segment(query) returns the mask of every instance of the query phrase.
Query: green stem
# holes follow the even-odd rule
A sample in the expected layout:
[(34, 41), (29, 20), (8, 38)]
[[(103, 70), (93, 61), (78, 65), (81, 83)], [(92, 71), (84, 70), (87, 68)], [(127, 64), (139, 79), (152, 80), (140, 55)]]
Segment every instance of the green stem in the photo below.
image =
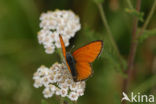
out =
[[(124, 78), (123, 83), (122, 93), (123, 92), (127, 93), (129, 82), (130, 77), (131, 79), (131, 74), (134, 64), (135, 54), (136, 56), (137, 43), (136, 39), (137, 35), (136, 32), (137, 34), (138, 22), (138, 18), (135, 16), (133, 20), (133, 25), (132, 34), (132, 38), (130, 47), (130, 51), (128, 59), (128, 66), (126, 72), (125, 70), (125, 74), (127, 74), (127, 78)], [(141, 0), (137, 0), (136, 9), (139, 13), (140, 10), (141, 2)], [(124, 102), (123, 100), (122, 104), (126, 104), (125, 100)]]
[(133, 8), (132, 4), (130, 0), (126, 0), (128, 5), (130, 9), (134, 9)]
[(150, 20), (154, 13), (156, 6), (156, 0), (154, 0), (154, 2), (151, 10), (143, 26), (138, 35), (138, 37), (142, 34), (147, 27), (150, 21)]
[(101, 15), (102, 20), (107, 32), (108, 32), (108, 35), (111, 42), (114, 48), (117, 53), (118, 56), (121, 63), (121, 67), (123, 68), (123, 62), (122, 64), (123, 59), (122, 56), (121, 56), (115, 41), (112, 35), (112, 31), (111, 33), (110, 28), (107, 21), (103, 8), (101, 3), (98, 3), (96, 2), (98, 8)]

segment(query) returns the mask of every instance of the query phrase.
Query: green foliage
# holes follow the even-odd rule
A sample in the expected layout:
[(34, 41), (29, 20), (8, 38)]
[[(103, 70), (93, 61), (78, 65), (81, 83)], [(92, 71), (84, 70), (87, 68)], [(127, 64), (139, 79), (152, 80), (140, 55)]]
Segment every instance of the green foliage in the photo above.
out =
[(143, 93), (147, 92), (150, 88), (151, 90), (156, 84), (156, 80), (155, 82), (156, 78), (156, 75), (154, 75), (152, 76), (146, 80), (142, 82), (142, 83), (137, 85), (137, 87), (133, 89), (133, 92), (138, 92)]
[(143, 43), (144, 41), (150, 37), (155, 36), (156, 36), (156, 29), (151, 29), (153, 30), (145, 30), (141, 36), (139, 36), (138, 41), (139, 39), (139, 43)]
[(134, 16), (137, 16), (140, 21), (143, 22), (145, 20), (143, 19), (144, 13), (143, 12), (139, 12), (135, 10), (137, 9), (134, 9), (126, 8), (125, 11), (126, 12)]
[(121, 69), (120, 65), (119, 60), (116, 53), (115, 52), (108, 38), (105, 38), (104, 41), (103, 53), (103, 57), (107, 59), (110, 63), (109, 65), (114, 66), (114, 69), (119, 71), (120, 69), (121, 71), (120, 67)]

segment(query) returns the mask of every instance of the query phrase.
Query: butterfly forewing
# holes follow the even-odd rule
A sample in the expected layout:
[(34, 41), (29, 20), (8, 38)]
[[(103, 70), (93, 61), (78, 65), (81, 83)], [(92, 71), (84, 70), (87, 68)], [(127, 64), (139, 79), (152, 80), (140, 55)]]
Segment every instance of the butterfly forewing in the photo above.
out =
[(73, 52), (73, 54), (72, 54), (75, 60), (77, 61), (86, 62), (90, 63), (93, 62), (100, 53), (102, 48), (102, 41), (96, 41), (89, 43), (89, 44), (82, 47)]
[(71, 72), (70, 68), (67, 62), (66, 55), (66, 51), (64, 43), (61, 35), (59, 35), (60, 40), (62, 49), (63, 55), (65, 59), (65, 61), (69, 71)]
[(59, 35), (61, 45), (64, 58), (66, 59), (66, 51), (64, 43), (61, 35)]

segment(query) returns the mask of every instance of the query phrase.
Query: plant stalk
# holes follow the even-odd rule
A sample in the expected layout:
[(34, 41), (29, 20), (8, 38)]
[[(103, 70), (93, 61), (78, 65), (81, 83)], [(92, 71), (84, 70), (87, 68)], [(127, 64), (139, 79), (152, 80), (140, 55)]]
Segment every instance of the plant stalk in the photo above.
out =
[[(122, 87), (123, 92), (127, 93), (128, 86), (129, 82), (129, 80), (131, 77), (131, 70), (133, 69), (135, 54), (136, 54), (137, 42), (136, 40), (137, 36), (137, 32), (138, 22), (138, 18), (135, 16), (133, 20), (132, 36), (132, 38), (130, 47), (130, 51), (128, 59), (128, 63), (127, 70), (125, 72), (127, 75), (126, 79), (125, 77), (123, 83), (123, 89)], [(139, 13), (140, 10), (141, 0), (137, 0), (136, 9)], [(126, 102), (124, 101), (121, 103), (126, 104)]]

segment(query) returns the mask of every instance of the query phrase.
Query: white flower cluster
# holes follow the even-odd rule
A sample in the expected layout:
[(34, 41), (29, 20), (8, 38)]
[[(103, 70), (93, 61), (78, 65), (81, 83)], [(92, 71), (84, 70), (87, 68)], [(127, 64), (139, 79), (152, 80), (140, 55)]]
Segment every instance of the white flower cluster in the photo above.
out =
[(38, 88), (42, 86), (44, 86), (45, 87), (43, 91), (44, 97), (47, 98), (52, 97), (54, 94), (59, 95), (63, 97), (67, 97), (73, 101), (75, 101), (79, 98), (78, 97), (83, 95), (84, 94), (85, 86), (85, 81), (75, 82), (74, 82), (70, 73), (64, 64), (60, 64), (56, 63), (51, 66), (53, 67), (48, 68), (44, 66), (42, 66), (39, 68), (38, 68), (37, 72), (35, 72), (33, 77), (34, 81), (34, 87)]
[(43, 45), (45, 49), (45, 52), (49, 54), (53, 53), (55, 49), (55, 47), (59, 48), (61, 47), (59, 39), (59, 34), (62, 35), (63, 41), (64, 39), (65, 46), (67, 46), (69, 45), (69, 41), (71, 37), (75, 36), (75, 34), (81, 27), (79, 17), (75, 15), (72, 11), (58, 10), (54, 10), (56, 11), (49, 11), (46, 13), (41, 14), (40, 20), (41, 20), (40, 26), (41, 30), (38, 33), (38, 39), (40, 44), (44, 44)]

